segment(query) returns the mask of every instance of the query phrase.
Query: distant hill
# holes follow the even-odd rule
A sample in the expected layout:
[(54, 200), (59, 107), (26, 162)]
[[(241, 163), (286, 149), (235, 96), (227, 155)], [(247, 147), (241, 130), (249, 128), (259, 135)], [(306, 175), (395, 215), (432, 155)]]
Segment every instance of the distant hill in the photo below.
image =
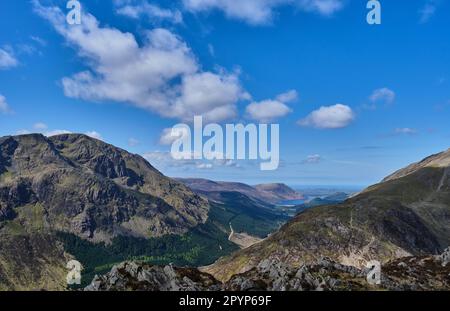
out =
[(378, 184), (368, 188), (361, 193), (339, 204), (326, 205), (312, 208), (301, 213), (264, 241), (251, 247), (224, 258), (205, 270), (223, 281), (235, 274), (247, 271), (255, 267), (263, 260), (275, 260), (297, 267), (305, 263), (312, 263), (325, 256), (343, 264), (363, 267), (369, 260), (377, 260), (383, 262), (406, 256), (420, 256), (440, 253), (450, 245), (450, 149), (398, 171)]
[(253, 187), (257, 189), (257, 190), (264, 193), (268, 193), (275, 197), (278, 201), (287, 200), (299, 200), (304, 198), (303, 195), (284, 184), (280, 183), (273, 183), (271, 184), (260, 184)]
[(294, 206), (292, 209), (296, 210), (297, 212), (298, 213), (310, 208), (319, 206), (324, 205), (338, 204), (344, 201), (350, 197), (350, 195), (346, 193), (342, 192), (339, 192), (328, 196), (315, 198), (307, 202), (300, 205)]
[(263, 184), (252, 186), (242, 183), (213, 181), (205, 179), (199, 179), (189, 178), (185, 179), (179, 178), (177, 180), (185, 184), (195, 191), (208, 192), (239, 192), (253, 199), (267, 203), (274, 204), (284, 200), (295, 200), (304, 198), (301, 194), (284, 184)]

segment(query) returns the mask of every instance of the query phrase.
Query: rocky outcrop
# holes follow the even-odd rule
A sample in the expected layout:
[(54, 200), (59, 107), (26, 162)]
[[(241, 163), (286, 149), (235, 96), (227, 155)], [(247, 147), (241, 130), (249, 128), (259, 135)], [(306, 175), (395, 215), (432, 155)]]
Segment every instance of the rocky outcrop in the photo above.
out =
[(450, 247), (446, 249), (442, 254), (438, 256), (437, 260), (439, 260), (444, 267), (448, 265), (450, 265)]
[(217, 291), (221, 290), (230, 291), (350, 291), (373, 290), (410, 291), (450, 290), (450, 265), (445, 264), (445, 259), (448, 255), (448, 251), (441, 256), (407, 257), (390, 262), (381, 267), (380, 284), (368, 282), (369, 268), (359, 269), (355, 267), (343, 265), (328, 258), (323, 258), (314, 263), (295, 268), (279, 261), (264, 260), (251, 270), (234, 276), (225, 283), (218, 282), (211, 276), (195, 269), (177, 268), (170, 266), (163, 267), (127, 262), (114, 267), (108, 274), (96, 278), (85, 290), (92, 291), (116, 291), (131, 290), (154, 291), (193, 291), (204, 290)]
[(125, 262), (113, 267), (110, 272), (103, 276), (96, 276), (89, 286), (84, 289), (87, 291), (156, 291), (195, 291), (220, 290), (221, 284), (211, 276), (200, 272), (196, 269), (184, 268), (177, 268), (169, 265), (165, 266), (154, 266), (143, 264), (139, 264), (132, 262)]

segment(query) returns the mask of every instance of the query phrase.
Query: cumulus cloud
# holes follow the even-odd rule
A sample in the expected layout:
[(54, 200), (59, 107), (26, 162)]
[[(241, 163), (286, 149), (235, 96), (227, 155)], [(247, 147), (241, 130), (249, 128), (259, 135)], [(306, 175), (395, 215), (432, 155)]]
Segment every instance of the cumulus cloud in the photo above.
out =
[(172, 132), (172, 128), (166, 128), (165, 130), (164, 128), (160, 136), (159, 143), (161, 145), (170, 145), (178, 139), (182, 137), (184, 137), (184, 135), (188, 135), (188, 133), (187, 129), (183, 128), (177, 128), (176, 131)]
[(329, 16), (343, 8), (343, 0), (247, 0), (243, 1), (231, 0), (182, 0), (186, 9), (192, 12), (206, 12), (214, 10), (221, 10), (227, 17), (239, 20), (242, 20), (251, 25), (262, 25), (270, 23), (273, 19), (276, 9), (283, 6), (291, 6), (307, 12), (313, 12), (322, 15)]
[(20, 129), (22, 130), (18, 130), (16, 133), (16, 135), (26, 135), (31, 133), (31, 132), (25, 129)]
[(274, 100), (266, 100), (259, 102), (254, 102), (248, 105), (246, 109), (247, 115), (252, 119), (257, 120), (261, 122), (269, 122), (278, 118), (282, 117), (286, 115), (292, 111), (287, 105), (281, 102)]
[(42, 6), (38, 0), (33, 0), (35, 11), (50, 22), (58, 33), (64, 37), (78, 52), (81, 57), (86, 60), (87, 70), (62, 79), (65, 96), (92, 101), (110, 101), (123, 102), (155, 112), (164, 117), (179, 119), (185, 121), (191, 121), (195, 115), (201, 115), (209, 121), (219, 121), (236, 116), (236, 105), (238, 101), (249, 98), (248, 94), (242, 89), (237, 72), (228, 73), (224, 71), (216, 72), (202, 71), (192, 51), (182, 39), (167, 29), (159, 28), (147, 32), (143, 41), (140, 45), (134, 35), (111, 27), (102, 27), (93, 15), (83, 14), (83, 23), (78, 26), (71, 26), (66, 23), (64, 14), (59, 8)]
[[(56, 129), (57, 130), (52, 130), (44, 131), (43, 134), (44, 135), (48, 137), (60, 135), (65, 134), (70, 134), (74, 132), (68, 130), (64, 130)], [(85, 133), (85, 135), (95, 139), (102, 140), (103, 140), (102, 135), (99, 133), (95, 131), (89, 131)]]
[(12, 50), (8, 48), (0, 48), (0, 70), (4, 69), (8, 69), (14, 67), (16, 67), (19, 63), (18, 61), (13, 54)]
[(103, 139), (101, 134), (95, 131), (88, 131), (90, 132), (86, 132), (85, 134), (90, 137), (98, 140), (103, 140)]
[(183, 18), (182, 13), (178, 10), (174, 10), (163, 8), (157, 5), (146, 2), (148, 1), (138, 0), (115, 0), (114, 3), (116, 7), (116, 12), (121, 15), (136, 19), (143, 16), (147, 17), (151, 21), (168, 21), (173, 23), (178, 24), (183, 22)]
[(48, 137), (60, 135), (65, 134), (71, 134), (72, 132), (67, 130), (63, 130), (55, 129), (57, 130), (53, 130), (45, 132), (44, 135)]
[(374, 104), (381, 103), (388, 104), (392, 104), (395, 100), (396, 96), (395, 92), (388, 88), (381, 88), (373, 91), (373, 92), (369, 98), (372, 103)]
[(11, 110), (7, 102), (5, 97), (4, 96), (0, 94), (0, 113), (5, 114), (7, 114), (11, 112)]
[[(17, 135), (22, 135), (29, 134), (33, 132), (41, 133), (45, 136), (49, 137), (54, 136), (65, 134), (69, 134), (73, 133), (72, 131), (63, 129), (49, 129), (48, 125), (42, 122), (38, 122), (38, 123), (33, 124), (33, 129), (32, 131), (25, 129), (24, 129), (17, 131)], [(99, 140), (103, 140), (102, 135), (96, 131), (89, 131), (84, 134), (86, 135)]]
[(335, 105), (326, 107), (324, 106), (316, 110), (311, 113), (305, 118), (298, 121), (298, 125), (306, 127), (312, 127), (320, 129), (335, 129), (347, 127), (355, 118), (355, 115), (352, 109), (348, 106), (341, 104), (337, 104)]
[(284, 103), (288, 103), (292, 102), (297, 101), (299, 96), (297, 91), (295, 90), (290, 90), (286, 92), (281, 94), (276, 97), (276, 100)]
[(224, 167), (229, 168), (242, 168), (236, 161), (224, 158), (220, 159), (208, 160), (194, 160), (194, 153), (184, 154), (183, 159), (174, 159), (172, 153), (168, 152), (154, 151), (156, 152), (148, 152), (143, 154), (142, 156), (153, 165), (160, 169), (180, 168), (188, 170), (193, 169), (212, 169)]
[(285, 104), (298, 100), (298, 94), (296, 90), (292, 90), (285, 93), (278, 95), (276, 99), (272, 99), (264, 100), (260, 102), (253, 102), (247, 106), (246, 111), (247, 115), (250, 119), (257, 120), (261, 122), (270, 122), (279, 118), (283, 117), (292, 112), (292, 109)]
[(64, 134), (70, 134), (73, 132), (72, 131), (61, 129), (49, 129), (48, 125), (42, 122), (38, 122), (32, 125), (32, 131), (25, 129), (24, 129), (17, 131), (18, 136), (19, 135), (23, 135), (33, 133), (31, 132), (37, 133), (41, 133), (45, 136), (49, 137)]

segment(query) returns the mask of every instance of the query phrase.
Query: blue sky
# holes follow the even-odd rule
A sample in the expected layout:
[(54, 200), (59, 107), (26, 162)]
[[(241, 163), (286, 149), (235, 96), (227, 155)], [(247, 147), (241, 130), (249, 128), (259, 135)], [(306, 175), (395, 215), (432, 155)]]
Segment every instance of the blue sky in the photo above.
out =
[[(145, 1), (137, 0), (82, 0), (83, 14), (82, 26), (68, 26), (63, 19), (66, 1), (14, 1), (0, 0), (0, 135), (40, 132), (49, 135), (64, 131), (86, 133), (133, 152), (145, 155), (151, 163), (168, 175), (242, 181), (250, 183), (267, 182), (285, 182), (292, 185), (365, 185), (374, 183), (398, 168), (450, 147), (450, 2), (445, 0), (382, 1), (382, 25), (373, 26), (366, 24), (366, 0), (250, 0), (246, 1), (214, 0)], [(278, 170), (262, 172), (254, 162), (179, 163), (169, 159), (170, 146), (162, 144), (164, 130), (181, 121), (188, 121), (195, 113), (217, 122), (274, 122), (280, 124), (280, 156), (283, 162)]]

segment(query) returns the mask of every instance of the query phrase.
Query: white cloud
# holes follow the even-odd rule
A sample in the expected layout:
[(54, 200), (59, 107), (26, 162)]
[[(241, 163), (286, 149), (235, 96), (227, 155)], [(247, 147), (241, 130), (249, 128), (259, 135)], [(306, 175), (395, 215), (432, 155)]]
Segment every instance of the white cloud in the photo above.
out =
[(269, 122), (276, 119), (284, 116), (288, 114), (292, 111), (288, 106), (281, 102), (274, 100), (265, 100), (260, 102), (254, 102), (248, 105), (246, 109), (247, 114), (249, 118), (263, 122)]
[(299, 96), (297, 91), (295, 90), (291, 90), (277, 96), (276, 100), (284, 103), (288, 103), (292, 102), (297, 101)]
[(298, 121), (298, 124), (305, 127), (312, 127), (322, 129), (335, 129), (347, 127), (355, 118), (355, 115), (352, 109), (348, 106), (340, 104), (335, 105), (326, 107), (322, 107), (316, 110), (311, 113), (305, 118)]
[(33, 126), (34, 129), (37, 130), (45, 130), (49, 127), (44, 123), (40, 122), (36, 123)]
[(18, 130), (16, 133), (16, 135), (26, 135), (31, 133), (31, 132), (25, 129), (21, 129), (23, 130)]
[(150, 21), (161, 21), (166, 20), (176, 24), (183, 23), (183, 18), (182, 13), (178, 10), (173, 10), (159, 7), (158, 5), (152, 4), (145, 1), (125, 0), (115, 0), (114, 2), (116, 6), (116, 12), (121, 15), (136, 19), (144, 16), (150, 19)]
[(5, 114), (7, 114), (11, 112), (11, 110), (7, 102), (5, 97), (4, 96), (0, 94), (0, 113)]
[(130, 147), (134, 147), (140, 144), (140, 141), (134, 138), (129, 138), (128, 140), (128, 144)]
[[(249, 99), (249, 95), (242, 90), (238, 80), (237, 74), (229, 74), (223, 73), (219, 75), (209, 72), (204, 72), (183, 76), (183, 82), (181, 86), (181, 95), (177, 98), (172, 107), (174, 115), (179, 116), (186, 121), (192, 121), (193, 116), (203, 115), (204, 118), (212, 122), (235, 118), (237, 114), (235, 103), (243, 99)], [(186, 118), (182, 116), (190, 116)]]
[(30, 39), (42, 46), (47, 46), (47, 42), (43, 39), (37, 36), (30, 36)]
[(257, 120), (261, 122), (270, 122), (279, 118), (283, 117), (293, 111), (286, 104), (290, 102), (294, 101), (298, 99), (298, 94), (296, 90), (292, 90), (285, 93), (278, 95), (275, 100), (270, 99), (259, 102), (253, 102), (247, 106), (246, 111), (248, 117), (254, 120)]
[(395, 101), (396, 96), (395, 92), (388, 88), (379, 88), (381, 89), (374, 90), (370, 97), (369, 96), (370, 101), (374, 104), (380, 103), (391, 104)]
[(207, 12), (213, 10), (219, 10), (224, 12), (227, 17), (244, 21), (252, 25), (261, 25), (270, 23), (273, 19), (276, 9), (282, 6), (291, 6), (307, 12), (314, 12), (323, 15), (328, 16), (340, 10), (343, 6), (343, 0), (247, 0), (243, 1), (233, 0), (182, 0), (186, 9), (192, 12)]
[(156, 152), (148, 152), (143, 154), (142, 156), (153, 165), (159, 169), (170, 168), (179, 168), (181, 167), (185, 169), (191, 167), (195, 167), (202, 162), (191, 160), (175, 160), (170, 152), (154, 151)]
[(85, 59), (88, 70), (63, 78), (62, 82), (66, 96), (92, 101), (108, 101), (125, 102), (157, 113), (164, 117), (180, 119), (184, 121), (192, 121), (194, 115), (202, 115), (207, 119), (214, 121), (224, 120), (235, 116), (237, 102), (249, 97), (241, 87), (237, 73), (215, 72), (205, 72), (201, 70), (196, 58), (185, 42), (178, 36), (166, 29), (158, 28), (147, 32), (146, 37), (140, 46), (133, 34), (123, 32), (115, 28), (101, 27), (95, 17), (89, 14), (83, 14), (83, 22), (80, 26), (72, 27), (66, 23), (64, 14), (59, 8), (42, 6), (38, 0), (33, 0), (35, 11), (53, 25), (57, 32), (76, 48), (80, 56)]
[(428, 0), (425, 4), (419, 11), (419, 19), (420, 23), (427, 23), (435, 13), (437, 9), (437, 2), (433, 0)]
[(172, 128), (167, 128), (162, 131), (162, 132), (160, 136), (159, 143), (161, 145), (172, 145), (173, 142), (187, 134), (187, 129), (181, 128), (177, 128), (177, 129), (173, 134), (172, 132)]
[(302, 162), (305, 164), (317, 164), (321, 162), (322, 158), (320, 155), (316, 154), (314, 155), (310, 155)]
[[(34, 133), (40, 133), (48, 137), (60, 135), (65, 134), (72, 134), (73, 132), (68, 130), (62, 129), (58, 129), (50, 130), (46, 124), (41, 122), (40, 122), (33, 124), (33, 130), (22, 129), (16, 132), (17, 135), (24, 135)], [(93, 131), (91, 132), (86, 133), (86, 135), (94, 138), (101, 139), (101, 135), (94, 131)]]
[(10, 49), (6, 49), (0, 48), (0, 70), (4, 69), (8, 69), (14, 67), (16, 67), (19, 63), (17, 59), (14, 56), (12, 52)]
[(70, 134), (73, 132), (66, 130), (62, 130), (56, 129), (58, 130), (53, 130), (45, 132), (44, 135), (48, 137), (60, 135), (65, 134)]
[(228, 168), (236, 168), (240, 169), (241, 167), (236, 161), (228, 159), (223, 158), (222, 160), (217, 159), (213, 160), (194, 160), (194, 153), (186, 153), (184, 159), (179, 160), (173, 158), (171, 152), (165, 152), (157, 151), (155, 152), (148, 152), (142, 155), (143, 157), (153, 165), (160, 169), (180, 168), (188, 170), (193, 169), (205, 169)]
[(329, 16), (342, 9), (343, 7), (343, 1), (341, 0), (298, 0), (297, 5), (299, 8), (309, 12), (314, 12), (318, 13), (322, 15)]
[(90, 132), (86, 132), (85, 134), (90, 137), (98, 140), (103, 140), (103, 139), (101, 134), (95, 131), (88, 131)]
[(394, 131), (395, 134), (400, 135), (414, 135), (418, 133), (419, 132), (415, 129), (411, 128), (396, 128)]

